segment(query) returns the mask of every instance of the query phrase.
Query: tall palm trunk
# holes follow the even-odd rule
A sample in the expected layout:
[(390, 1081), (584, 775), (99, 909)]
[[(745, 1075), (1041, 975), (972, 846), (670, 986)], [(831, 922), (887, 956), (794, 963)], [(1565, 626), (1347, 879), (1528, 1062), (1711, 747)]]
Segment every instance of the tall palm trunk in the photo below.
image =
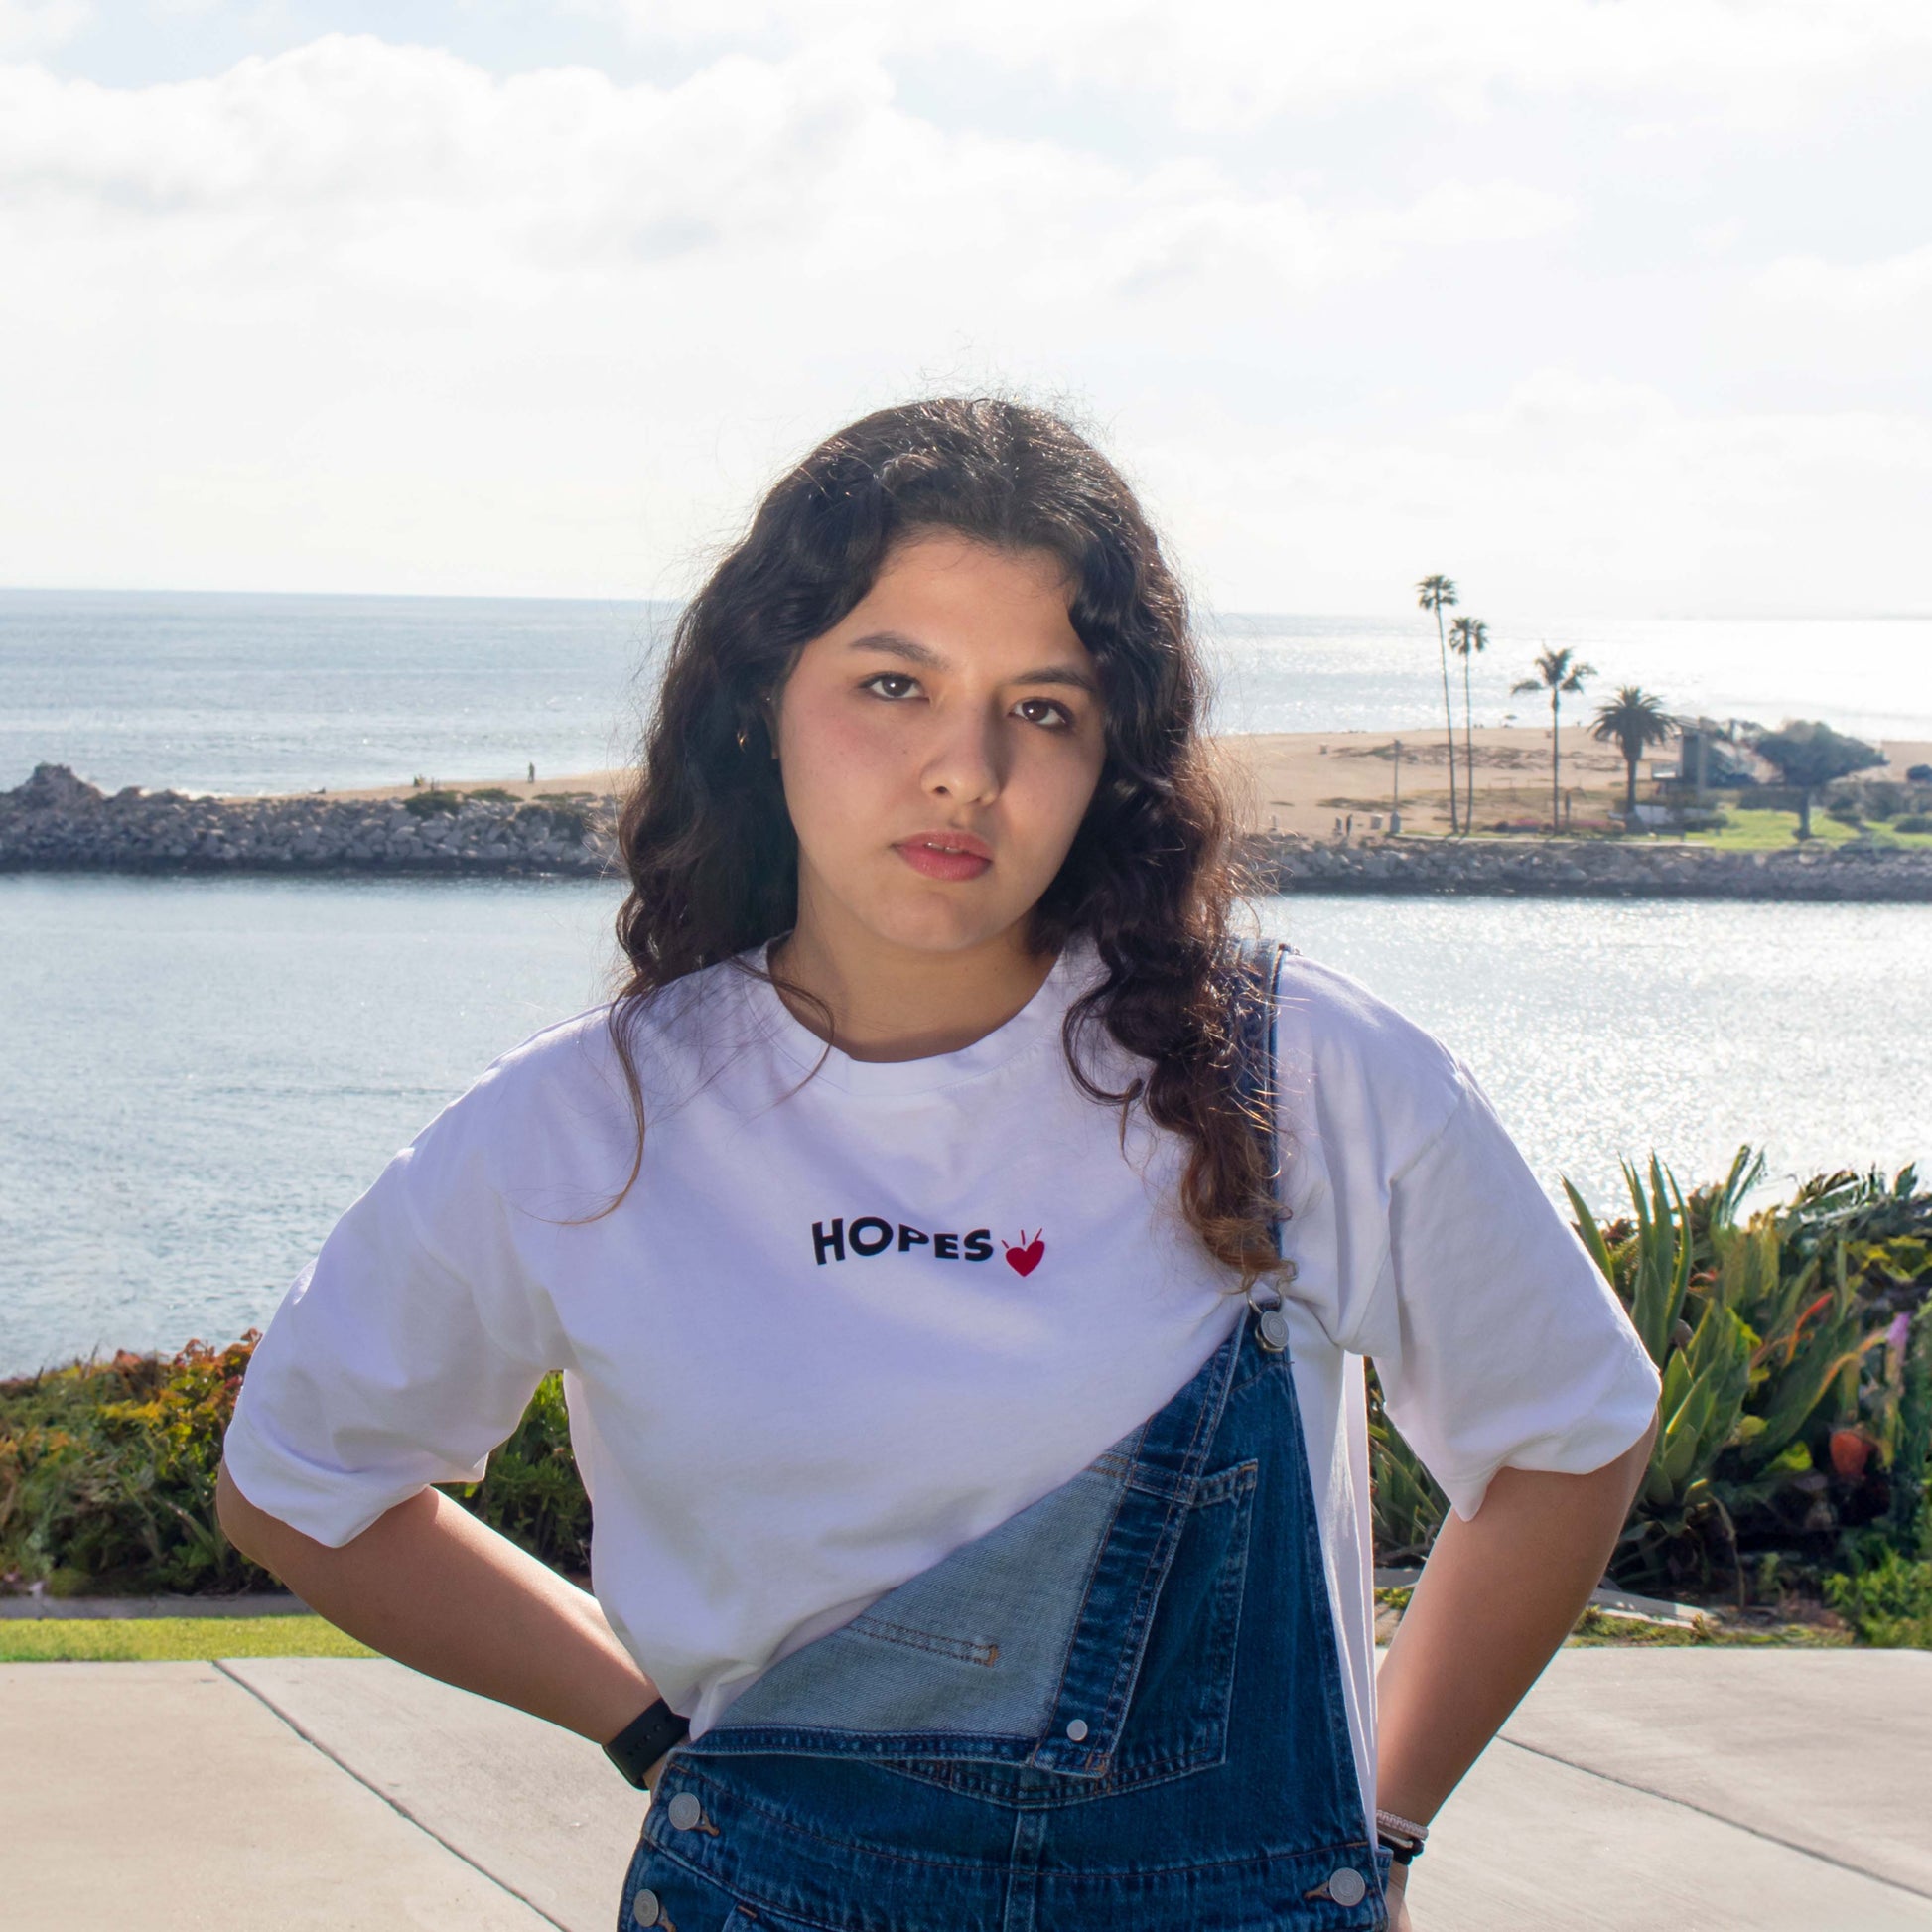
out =
[(1561, 829), (1560, 768), (1560, 695), (1554, 687), (1552, 693), (1553, 737), (1553, 812), (1552, 827), (1553, 835), (1560, 835)]
[(1472, 737), (1472, 702), (1470, 692), (1470, 653), (1464, 652), (1463, 657), (1465, 693), (1465, 742), (1467, 782), (1465, 789), (1467, 829), (1472, 833), (1474, 828), (1475, 781)]
[(1641, 755), (1641, 747), (1637, 753), (1626, 752), (1627, 782), (1626, 787), (1626, 832), (1634, 828), (1635, 820), (1638, 759)]
[(1452, 717), (1452, 706), (1447, 662), (1447, 644), (1440, 601), (1435, 610), (1438, 623), (1443, 685), (1445, 701), (1451, 829), (1452, 836), (1460, 830), (1457, 807), (1456, 763)]

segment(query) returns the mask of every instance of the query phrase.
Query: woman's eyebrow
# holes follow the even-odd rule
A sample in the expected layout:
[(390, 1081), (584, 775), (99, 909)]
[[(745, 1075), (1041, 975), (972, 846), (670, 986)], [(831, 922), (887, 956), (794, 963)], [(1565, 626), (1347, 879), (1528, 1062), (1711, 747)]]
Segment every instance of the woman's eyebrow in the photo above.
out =
[[(926, 669), (945, 669), (948, 661), (943, 655), (902, 633), (888, 630), (866, 634), (852, 640), (849, 649), (875, 651)], [(1021, 685), (1064, 685), (1099, 696), (1099, 685), (1091, 674), (1078, 665), (1058, 664), (1038, 667), (1017, 675), (1009, 681)]]

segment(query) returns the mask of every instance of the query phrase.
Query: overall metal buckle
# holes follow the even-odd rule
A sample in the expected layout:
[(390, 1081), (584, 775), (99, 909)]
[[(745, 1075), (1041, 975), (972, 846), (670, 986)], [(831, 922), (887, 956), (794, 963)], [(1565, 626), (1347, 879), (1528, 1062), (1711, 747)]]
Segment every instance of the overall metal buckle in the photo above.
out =
[[(1254, 1285), (1248, 1290), (1247, 1301), (1256, 1317), (1257, 1339), (1260, 1348), (1271, 1353), (1283, 1353), (1289, 1345), (1289, 1329), (1282, 1295), (1271, 1286)], [(1281, 1278), (1291, 1282), (1294, 1278), (1294, 1263), (1285, 1262)]]

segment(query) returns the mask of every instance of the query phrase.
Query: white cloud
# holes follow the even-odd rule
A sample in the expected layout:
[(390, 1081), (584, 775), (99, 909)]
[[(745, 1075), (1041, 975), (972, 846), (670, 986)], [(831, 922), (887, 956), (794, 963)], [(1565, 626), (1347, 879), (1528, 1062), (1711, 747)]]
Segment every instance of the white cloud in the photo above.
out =
[(1788, 256), (1773, 263), (1756, 279), (1756, 292), (1765, 300), (1807, 310), (1858, 316), (1880, 315), (1918, 308), (1932, 296), (1932, 244), (1889, 257), (1867, 262), (1830, 263), (1816, 256)]
[(1761, 356), (1813, 373), (1822, 381), (1900, 384), (1903, 379), (1932, 376), (1932, 245), (1867, 260), (1827, 261), (1815, 255), (1783, 257), (1750, 277), (1737, 319)]
[[(113, 89), (18, 64), (0, 70), (0, 582), (677, 594), (700, 547), (728, 531), (776, 464), (843, 419), (918, 388), (1009, 382), (1084, 401), (1175, 530), (1212, 602), (1361, 609), (1440, 556), (1551, 608), (1768, 601), (1899, 609), (1921, 599), (1916, 559), (1932, 493), (1925, 423), (1871, 408), (1730, 407), (1641, 352), (1710, 332), (1744, 368), (1772, 336), (1809, 370), (1845, 365), (1847, 344), (1891, 345), (1864, 368), (1921, 367), (1923, 251), (1854, 270), (1810, 260), (1727, 265), (1718, 292), (1629, 274), (1572, 169), (1497, 170), (1506, 143), (1378, 200), (1352, 168), (1288, 180), (1168, 144), (1130, 165), (1067, 135), (940, 128), (899, 95), (883, 23), (867, 41), (849, 7), (791, 51), (723, 54), (674, 85), (624, 85), (585, 68), (494, 76), (447, 52), (336, 35), (188, 83)], [(1311, 59), (1345, 79), (1360, 31), (1295, 16)], [(981, 46), (1004, 24), (1045, 48), (1062, 29), (988, 1)], [(1577, 324), (1586, 301), (1624, 305), (1587, 345)], [(1826, 34), (1883, 12), (1848, 1)], [(933, 46), (966, 16), (940, 0)], [(1794, 6), (1717, 11), (1796, 21)]]
[(1364, 606), (1364, 586), (1382, 576), (1389, 597), (1436, 558), (1454, 558), (1457, 580), (1483, 585), (1491, 608), (1605, 615), (1727, 608), (1757, 612), (1916, 608), (1920, 534), (1932, 512), (1932, 425), (1879, 412), (1690, 414), (1656, 392), (1552, 366), (1527, 378), (1494, 409), (1466, 412), (1416, 435), (1340, 435), (1284, 443), (1227, 418), (1151, 438), (1137, 460), (1165, 477), (1185, 550), (1232, 607), (1335, 612)]
[(571, 7), (624, 18), (640, 36), (702, 43), (759, 33), (781, 45), (805, 45), (830, 33), (858, 37), (884, 53), (923, 55), (965, 51), (1009, 66), (1045, 71), (1070, 89), (1121, 88), (1169, 97), (1182, 119), (1199, 127), (1253, 119), (1292, 106), (1327, 107), (1341, 100), (1428, 94), (1470, 113), (1509, 93), (1616, 95), (1645, 90), (1702, 99), (1736, 117), (1804, 111), (1827, 88), (1851, 78), (1904, 82), (1900, 62), (1922, 71), (1932, 53), (1932, 12), (1914, 0), (1482, 0), (1452, 7), (1432, 0), (1192, 0), (1184, 7), (1166, 0), (747, 0), (723, 10), (712, 0), (570, 0)]
[(1141, 367), (1395, 272), (1421, 251), (1519, 243), (1572, 218), (1562, 200), (1510, 180), (1440, 184), (1409, 205), (1336, 207), (1237, 180), (1203, 160), (1133, 169), (1047, 140), (941, 131), (901, 109), (880, 65), (825, 46), (769, 62), (728, 55), (674, 87), (622, 86), (586, 69), (493, 77), (447, 53), (336, 35), (207, 79), (128, 90), (0, 67), (0, 343), (13, 457), (0, 472), (0, 580), (92, 582), (102, 569), (153, 582), (330, 583), (345, 572), (426, 589), (471, 570), (495, 587), (586, 588), (665, 568), (736, 509), (780, 456), (851, 409), (936, 382), (1013, 378), (1058, 386), (1090, 350)]
[(43, 52), (68, 42), (86, 25), (93, 11), (87, 0), (0, 0), (0, 58)]
[[(128, 91), (58, 79), (35, 68), (0, 69), (0, 181), (17, 205), (162, 234), (222, 222), (233, 246), (282, 248), (299, 232), (303, 247), (412, 281), (422, 268), (494, 280), (496, 270), (548, 276), (755, 244), (781, 257), (819, 255), (828, 285), (885, 251), (944, 283), (948, 263), (997, 262), (1002, 283), (1137, 294), (1173, 284), (1293, 291), (1388, 270), (1417, 248), (1531, 239), (1564, 225), (1575, 212), (1565, 200), (1518, 182), (1440, 182), (1410, 206), (1321, 210), (1294, 192), (1249, 190), (1203, 160), (1173, 161), (1139, 172), (1044, 140), (943, 133), (897, 108), (883, 68), (818, 46), (774, 63), (727, 56), (675, 88), (621, 87), (590, 69), (551, 69), (497, 80), (445, 53), (338, 35), (206, 80)], [(463, 225), (422, 256), (423, 218)], [(412, 237), (391, 254), (383, 236)]]

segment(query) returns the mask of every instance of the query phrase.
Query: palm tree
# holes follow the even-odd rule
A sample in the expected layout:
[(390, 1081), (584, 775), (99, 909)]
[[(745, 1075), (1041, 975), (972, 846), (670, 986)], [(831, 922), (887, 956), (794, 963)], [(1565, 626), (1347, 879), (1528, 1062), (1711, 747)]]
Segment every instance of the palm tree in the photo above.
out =
[(1562, 695), (1582, 692), (1586, 678), (1594, 675), (1594, 666), (1576, 660), (1570, 648), (1554, 649), (1547, 647), (1536, 658), (1537, 675), (1517, 682), (1511, 687), (1514, 694), (1545, 689), (1549, 690), (1553, 720), (1553, 834), (1561, 831), (1560, 766), (1560, 700)]
[(1615, 700), (1599, 704), (1590, 735), (1600, 742), (1616, 742), (1627, 766), (1625, 829), (1635, 828), (1637, 763), (1649, 746), (1663, 744), (1677, 728), (1658, 698), (1633, 685), (1619, 688)]
[(1456, 587), (1452, 581), (1443, 574), (1432, 574), (1417, 585), (1420, 607), (1433, 612), (1438, 624), (1449, 755), (1449, 794), (1451, 834), (1459, 830), (1456, 795), (1455, 757), (1447, 657), (1448, 653), (1442, 613), (1445, 607), (1453, 607), (1457, 601)]
[(1470, 692), (1470, 661), (1472, 654), (1484, 652), (1487, 642), (1487, 626), (1482, 621), (1466, 616), (1459, 616), (1449, 625), (1449, 646), (1462, 660), (1465, 692), (1466, 817), (1469, 831), (1474, 829), (1475, 778), (1473, 765), (1472, 715)]

